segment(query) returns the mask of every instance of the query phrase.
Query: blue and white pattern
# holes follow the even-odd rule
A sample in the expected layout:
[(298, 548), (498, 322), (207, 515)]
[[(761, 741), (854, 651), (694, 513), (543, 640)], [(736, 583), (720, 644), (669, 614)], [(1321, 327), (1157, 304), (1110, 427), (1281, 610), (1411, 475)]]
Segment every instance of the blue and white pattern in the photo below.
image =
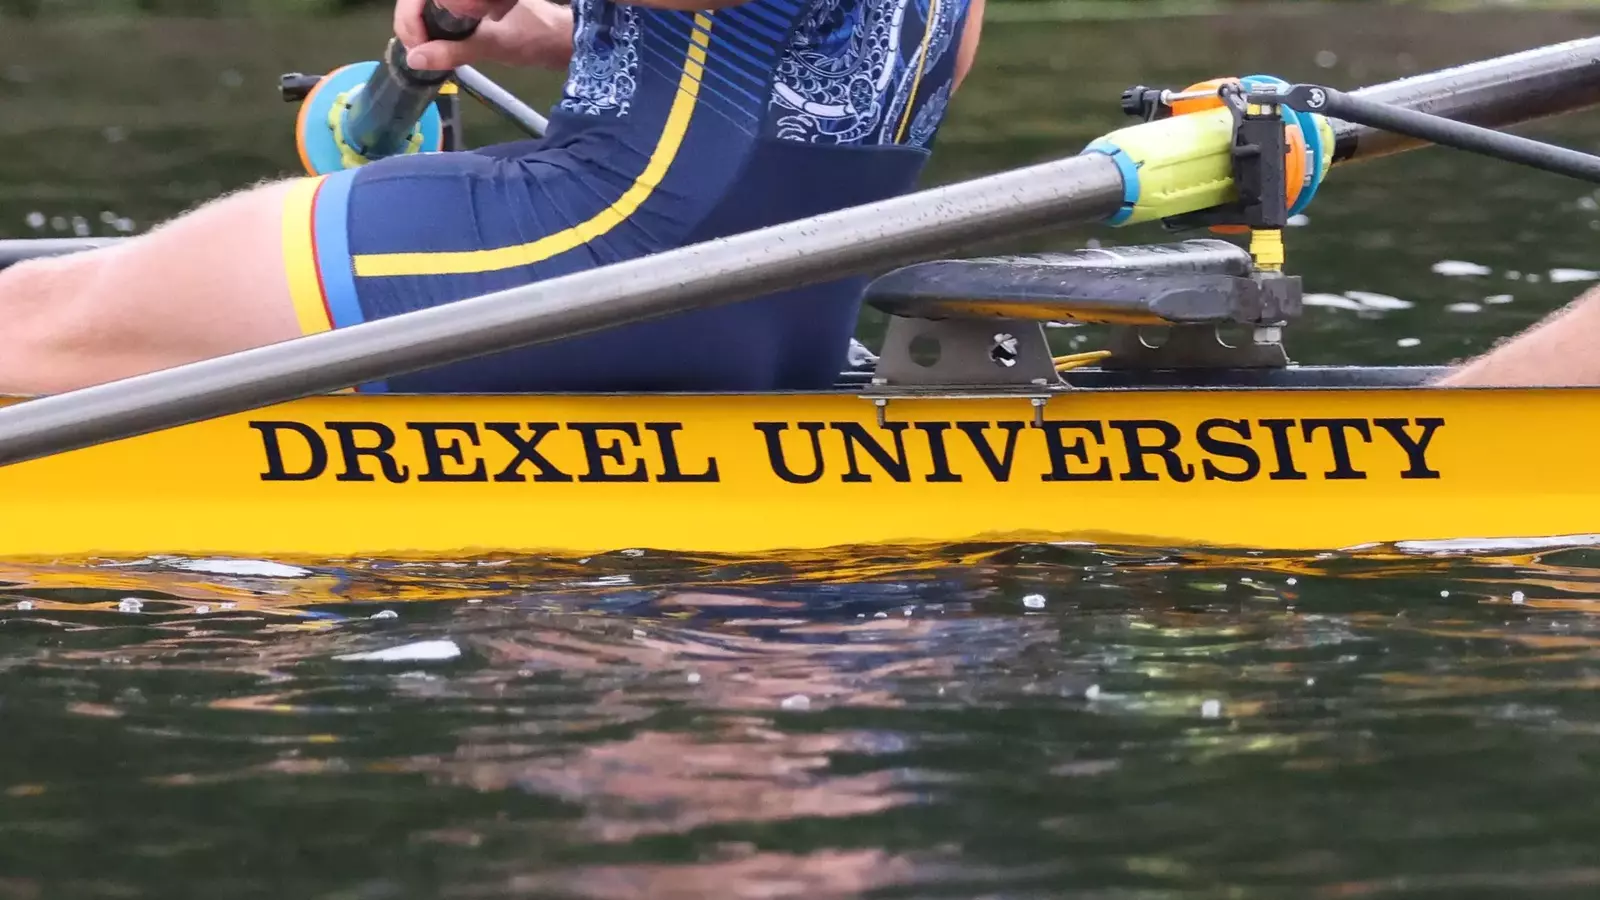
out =
[(631, 4), (611, 3), (604, 0), (575, 0), (572, 4), (574, 19), (574, 49), (560, 109), (587, 115), (626, 115), (637, 84), (639, 63), (638, 46), (642, 33), (639, 10)]
[[(952, 47), (966, 0), (815, 0), (777, 67), (771, 105), (777, 137), (816, 143), (851, 144), (893, 143), (901, 139), (924, 146), (938, 128), (948, 96), (953, 67), (940, 65)], [(900, 132), (907, 103), (919, 104), (910, 127)], [(922, 59), (925, 37), (928, 59)]]
[(911, 124), (906, 143), (926, 148), (943, 120), (953, 84), (947, 80), (928, 99), (917, 112)]

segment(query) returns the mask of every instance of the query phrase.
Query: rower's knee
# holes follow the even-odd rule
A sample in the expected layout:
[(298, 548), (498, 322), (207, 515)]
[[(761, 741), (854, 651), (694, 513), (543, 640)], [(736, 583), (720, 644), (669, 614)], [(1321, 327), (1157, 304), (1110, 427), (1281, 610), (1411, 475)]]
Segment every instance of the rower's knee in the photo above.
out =
[(55, 391), (80, 386), (69, 360), (76, 356), (96, 354), (110, 337), (97, 328), (97, 319), (81, 300), (100, 269), (98, 252), (87, 253), (24, 261), (0, 272), (0, 390), (7, 393)]
[(289, 299), (282, 254), (284, 184), (279, 182), (216, 200), (123, 244), (64, 256), (35, 260), (0, 271), (0, 393), (55, 393), (180, 365), (298, 336), (299, 328)]

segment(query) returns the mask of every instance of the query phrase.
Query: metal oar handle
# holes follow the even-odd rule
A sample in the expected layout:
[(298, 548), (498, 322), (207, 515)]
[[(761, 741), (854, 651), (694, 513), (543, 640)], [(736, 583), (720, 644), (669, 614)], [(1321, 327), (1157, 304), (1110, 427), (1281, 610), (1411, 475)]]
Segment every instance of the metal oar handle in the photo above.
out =
[[(428, 71), (414, 70), (406, 64), (407, 48), (397, 39), (391, 39), (383, 60), (364, 87), (355, 96), (345, 117), (345, 141), (369, 160), (397, 154), (405, 148), (413, 129), (450, 75), (448, 70)], [(433, 0), (427, 0), (422, 15), (426, 33), (430, 40), (463, 40), (471, 36), (479, 25), (478, 20), (459, 17), (443, 9)]]
[(434, 0), (427, 0), (422, 16), (428, 40), (449, 40), (454, 41), (463, 40), (474, 35), (480, 20), (455, 15), (439, 6)]

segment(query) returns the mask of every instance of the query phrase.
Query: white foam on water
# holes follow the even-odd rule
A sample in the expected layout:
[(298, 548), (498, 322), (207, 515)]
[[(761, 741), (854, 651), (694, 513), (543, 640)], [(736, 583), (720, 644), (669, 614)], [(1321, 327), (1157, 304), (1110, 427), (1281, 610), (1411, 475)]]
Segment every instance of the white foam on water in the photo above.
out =
[(1600, 545), (1600, 534), (1510, 538), (1463, 538), (1396, 542), (1395, 548), (1404, 552), (1435, 553), (1474, 553), (1552, 548), (1557, 547), (1575, 547)]
[(1441, 260), (1433, 265), (1432, 272), (1449, 277), (1483, 276), (1493, 273), (1490, 268), (1476, 263), (1458, 260)]
[(1220, 717), (1222, 710), (1222, 705), (1219, 700), (1209, 699), (1202, 703), (1201, 710), (1202, 718), (1213, 719)]
[(1405, 348), (1410, 348), (1419, 346), (1421, 342), (1420, 338), (1410, 337), (1398, 339), (1396, 342), (1397, 346)]
[(1483, 303), (1491, 305), (1502, 305), (1514, 302), (1514, 296), (1509, 294), (1500, 294), (1484, 298)]
[(1305, 295), (1302, 299), (1302, 305), (1357, 311), (1388, 311), (1409, 309), (1414, 307), (1414, 303), (1389, 295), (1363, 291), (1347, 291), (1343, 294), (1315, 293)]
[(1446, 307), (1446, 311), (1454, 313), (1473, 313), (1480, 312), (1483, 308), (1480, 304), (1469, 302), (1452, 303)]
[(1600, 280), (1600, 272), (1582, 269), (1559, 268), (1550, 270), (1549, 278), (1552, 283), (1586, 282)]
[(1031, 594), (1024, 597), (1022, 600), (1023, 605), (1029, 609), (1043, 609), (1046, 605), (1046, 599), (1043, 595), (1037, 594)]
[(1345, 296), (1360, 303), (1368, 309), (1383, 310), (1400, 310), (1412, 308), (1415, 304), (1393, 296), (1371, 292), (1357, 291), (1346, 291)]
[(457, 658), (462, 654), (459, 646), (450, 640), (430, 640), (411, 643), (375, 651), (337, 656), (335, 661), (408, 662), (431, 661), (442, 661)]
[(264, 560), (209, 558), (199, 559), (176, 560), (169, 563), (172, 567), (189, 571), (212, 574), (284, 578), (296, 578), (307, 577), (313, 574), (310, 570), (302, 568)]
[(1322, 293), (1313, 293), (1302, 296), (1302, 304), (1306, 306), (1314, 306), (1328, 308), (1343, 309), (1359, 311), (1363, 308), (1362, 304), (1341, 295)]
[(598, 578), (575, 582), (575, 586), (588, 587), (600, 587), (632, 584), (631, 576), (626, 574), (600, 576)]

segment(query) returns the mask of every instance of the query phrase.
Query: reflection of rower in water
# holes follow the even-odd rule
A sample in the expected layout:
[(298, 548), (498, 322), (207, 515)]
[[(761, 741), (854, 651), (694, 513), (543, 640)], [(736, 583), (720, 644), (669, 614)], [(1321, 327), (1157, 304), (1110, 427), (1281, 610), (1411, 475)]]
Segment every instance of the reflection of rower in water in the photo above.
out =
[[(445, 68), (480, 59), (568, 70), (566, 86), (545, 139), (465, 152), (393, 158), (329, 176), (275, 182), (220, 199), (121, 246), (19, 265), (0, 272), (0, 308), (8, 340), (0, 361), (0, 392), (56, 392), (402, 313), (904, 193), (913, 188), (950, 99), (974, 58), (984, 0), (576, 0), (570, 8), (539, 0), (438, 0), (450, 12), (487, 21), (463, 44), (421, 42), (421, 0), (398, 0), (395, 28), (419, 68)], [(407, 391), (672, 390), (806, 389), (828, 386), (843, 366), (865, 282), (854, 278), (395, 378), (386, 386)]]

